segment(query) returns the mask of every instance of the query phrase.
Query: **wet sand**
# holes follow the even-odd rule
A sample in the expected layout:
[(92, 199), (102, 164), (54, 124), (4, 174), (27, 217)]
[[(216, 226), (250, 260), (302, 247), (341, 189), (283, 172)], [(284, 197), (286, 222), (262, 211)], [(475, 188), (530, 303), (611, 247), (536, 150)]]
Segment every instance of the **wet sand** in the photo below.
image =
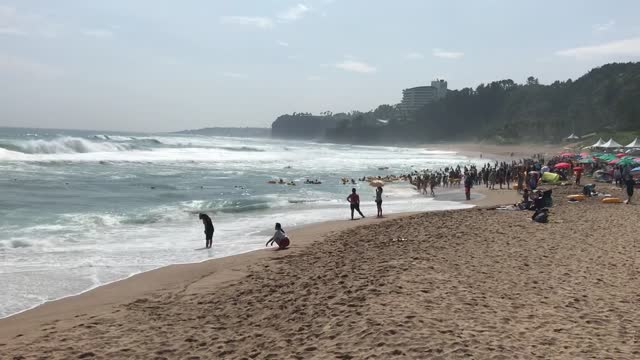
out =
[[(0, 358), (104, 359), (315, 358), (473, 358), (486, 359), (541, 358), (593, 358), (640, 359), (639, 328), (638, 238), (635, 224), (640, 215), (640, 205), (603, 204), (593, 198), (577, 205), (564, 202), (564, 195), (579, 190), (569, 187), (555, 189), (555, 204), (548, 224), (531, 223), (529, 212), (491, 210), (484, 208), (405, 215), (380, 220), (340, 221), (313, 225), (292, 232), (294, 247), (285, 251), (261, 251), (195, 264), (171, 266), (146, 273), (77, 296), (57, 301), (0, 321)], [(515, 202), (515, 191), (489, 191), (490, 196), (476, 202), (483, 206)]]

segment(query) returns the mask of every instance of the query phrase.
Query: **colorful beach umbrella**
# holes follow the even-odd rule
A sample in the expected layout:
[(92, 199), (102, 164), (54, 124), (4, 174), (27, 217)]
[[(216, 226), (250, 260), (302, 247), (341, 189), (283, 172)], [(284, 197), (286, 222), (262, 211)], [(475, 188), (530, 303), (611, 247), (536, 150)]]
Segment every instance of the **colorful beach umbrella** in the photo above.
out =
[(640, 167), (637, 167), (633, 169), (632, 168), (631, 172), (636, 173), (640, 173)]
[(615, 158), (617, 159), (615, 159), (608, 161), (608, 164), (612, 164), (610, 165), (616, 164), (621, 160), (619, 159)]
[(615, 159), (617, 159), (615, 155), (611, 154), (601, 154), (596, 157), (599, 159), (605, 161), (611, 161)]
[(615, 155), (616, 157), (620, 158), (625, 156), (625, 154), (623, 153), (619, 153)]
[(630, 165), (634, 165), (638, 163), (635, 159), (629, 156), (628, 156), (621, 158), (617, 163), (617, 165), (624, 166)]
[(591, 158), (587, 157), (585, 158), (580, 160), (579, 163), (584, 164), (589, 164), (594, 163), (594, 160)]
[(571, 167), (571, 164), (564, 162), (560, 163), (559, 163), (554, 166), (556, 168), (566, 169)]
[(568, 153), (562, 153), (561, 156), (564, 157), (574, 157), (575, 155), (574, 153), (570, 153), (566, 152)]

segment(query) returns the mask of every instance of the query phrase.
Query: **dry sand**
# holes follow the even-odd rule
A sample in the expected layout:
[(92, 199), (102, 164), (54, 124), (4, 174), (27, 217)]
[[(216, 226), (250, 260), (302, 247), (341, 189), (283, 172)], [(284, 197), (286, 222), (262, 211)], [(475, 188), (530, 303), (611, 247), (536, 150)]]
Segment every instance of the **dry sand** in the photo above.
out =
[[(573, 359), (584, 358), (640, 359), (640, 316), (637, 221), (640, 217), (640, 206), (605, 205), (592, 198), (580, 204), (567, 204), (562, 196), (578, 189), (562, 188), (557, 190), (550, 224), (532, 223), (527, 212), (476, 209), (417, 214), (384, 220), (344, 221), (314, 225), (293, 232), (294, 247), (284, 252), (261, 251), (198, 264), (172, 266), (143, 274), (74, 297), (55, 302), (0, 321), (0, 358), (104, 359), (331, 358), (381, 358)], [(514, 202), (514, 191), (490, 191), (492, 201), (481, 203)]]
[(542, 154), (548, 158), (558, 154), (566, 147), (571, 147), (572, 144), (555, 145), (543, 144), (527, 144), (505, 145), (499, 145), (476, 143), (450, 143), (446, 144), (429, 144), (421, 146), (430, 149), (453, 151), (468, 156), (476, 158), (482, 154), (483, 158), (499, 160), (516, 160), (524, 158), (530, 158), (535, 154)]

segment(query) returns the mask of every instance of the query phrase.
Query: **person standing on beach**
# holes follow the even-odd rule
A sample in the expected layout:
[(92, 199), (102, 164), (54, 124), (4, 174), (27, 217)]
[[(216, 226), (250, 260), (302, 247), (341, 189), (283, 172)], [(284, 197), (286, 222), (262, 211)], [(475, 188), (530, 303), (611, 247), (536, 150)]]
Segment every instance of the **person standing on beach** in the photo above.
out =
[[(375, 200), (377, 207), (377, 215), (378, 219), (383, 217), (382, 210), (382, 198), (383, 188), (380, 186), (378, 186), (375, 191), (376, 195)], [(353, 212), (352, 214), (352, 219), (353, 217)]]
[(471, 189), (473, 185), (473, 180), (470, 174), (466, 173), (465, 175), (464, 184), (466, 200), (471, 200), (470, 193)]
[(211, 218), (207, 215), (203, 213), (199, 213), (199, 219), (203, 221), (204, 227), (205, 239), (206, 243), (205, 248), (209, 249), (210, 248), (212, 247), (212, 240), (214, 232), (214, 227)]
[(354, 210), (358, 212), (362, 218), (366, 218), (365, 217), (360, 210), (359, 206), (360, 202), (359, 196), (356, 192), (356, 188), (352, 188), (352, 192), (347, 198), (347, 200), (350, 204), (351, 216), (351, 220), (354, 220)]
[(581, 167), (577, 167), (579, 168), (574, 169), (575, 177), (575, 183), (576, 185), (580, 185), (581, 178), (583, 170)]
[(626, 204), (631, 204), (631, 200), (634, 193), (635, 182), (631, 173), (632, 166), (628, 165), (629, 166), (626, 166), (622, 172), (622, 180), (624, 183), (626, 187), (628, 199), (627, 198)]

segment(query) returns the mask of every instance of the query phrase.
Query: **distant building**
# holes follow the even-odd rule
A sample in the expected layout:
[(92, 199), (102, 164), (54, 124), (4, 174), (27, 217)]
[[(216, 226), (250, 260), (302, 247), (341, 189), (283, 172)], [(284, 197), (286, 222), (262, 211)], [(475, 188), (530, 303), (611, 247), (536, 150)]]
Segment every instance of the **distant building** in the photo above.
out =
[(431, 82), (431, 86), (422, 86), (406, 89), (403, 90), (403, 98), (401, 104), (401, 109), (406, 112), (413, 112), (419, 109), (425, 105), (442, 98), (446, 96), (447, 88), (447, 82), (444, 80), (435, 80)]

